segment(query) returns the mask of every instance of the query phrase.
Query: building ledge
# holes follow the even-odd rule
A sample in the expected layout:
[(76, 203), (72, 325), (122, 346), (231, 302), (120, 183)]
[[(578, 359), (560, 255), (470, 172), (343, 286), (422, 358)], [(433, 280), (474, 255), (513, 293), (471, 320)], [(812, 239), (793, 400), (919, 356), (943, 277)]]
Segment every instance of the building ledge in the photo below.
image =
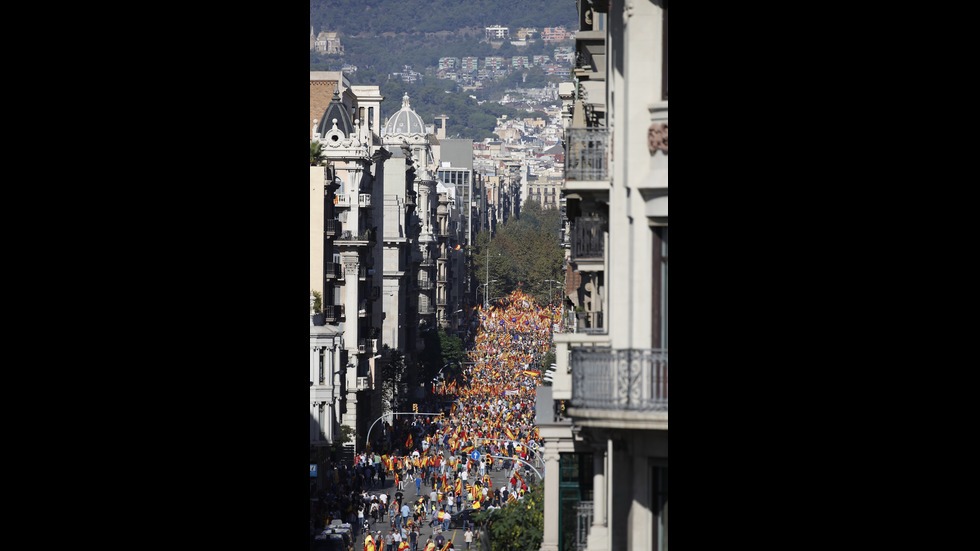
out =
[(668, 412), (643, 412), (570, 407), (566, 411), (569, 416), (573, 418), (575, 425), (585, 427), (612, 428), (647, 430), (668, 430)]

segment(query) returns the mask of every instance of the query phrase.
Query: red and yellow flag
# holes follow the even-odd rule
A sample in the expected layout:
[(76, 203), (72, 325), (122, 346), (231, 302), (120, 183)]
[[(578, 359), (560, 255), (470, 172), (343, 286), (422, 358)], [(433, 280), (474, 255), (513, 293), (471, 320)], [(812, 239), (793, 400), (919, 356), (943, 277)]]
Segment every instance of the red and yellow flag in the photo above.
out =
[(516, 440), (516, 438), (512, 431), (511, 431), (509, 427), (505, 427), (504, 431), (507, 436), (510, 440)]
[(406, 448), (412, 448), (413, 443), (413, 439), (411, 434), (409, 434), (408, 438), (405, 444)]

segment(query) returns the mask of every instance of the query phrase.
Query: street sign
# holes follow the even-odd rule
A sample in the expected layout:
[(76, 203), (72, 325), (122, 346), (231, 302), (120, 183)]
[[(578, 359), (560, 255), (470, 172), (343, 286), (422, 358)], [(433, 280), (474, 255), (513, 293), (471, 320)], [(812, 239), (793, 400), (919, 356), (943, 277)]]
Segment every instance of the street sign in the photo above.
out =
[(479, 461), (480, 459), (480, 454), (479, 452), (474, 450), (471, 454), (471, 458), (475, 461)]
[(316, 477), (317, 475), (317, 464), (311, 462), (310, 467), (310, 477)]

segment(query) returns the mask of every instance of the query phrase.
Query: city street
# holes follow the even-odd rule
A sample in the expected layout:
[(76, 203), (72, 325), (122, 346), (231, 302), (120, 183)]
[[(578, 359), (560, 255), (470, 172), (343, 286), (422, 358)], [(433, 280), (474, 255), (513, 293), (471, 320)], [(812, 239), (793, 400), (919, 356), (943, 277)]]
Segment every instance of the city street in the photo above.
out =
[[(420, 495), (416, 496), (414, 482), (405, 481), (403, 490), (404, 498), (412, 508), (412, 503), (420, 497), (425, 497), (428, 504), (428, 496), (432, 488), (423, 482)], [(447, 541), (452, 541), (454, 550), (462, 550), (466, 548), (463, 539), (464, 530), (461, 525), (456, 528), (440, 532)], [(434, 527), (429, 526), (428, 516), (421, 524), (419, 542), (417, 547), (419, 551), (424, 550), (427, 540), (430, 536), (435, 538), (436, 534)], [(376, 495), (380, 493), (387, 493), (390, 499), (394, 498), (394, 494), (398, 491), (395, 487), (393, 479), (389, 478), (385, 482), (384, 487), (380, 488), (376, 486), (368, 491), (368, 495)], [(500, 470), (490, 472), (491, 480), (493, 485), (491, 490), (505, 486), (509, 478), (509, 472)], [(381, 530), (384, 537), (391, 529), (391, 519), (386, 515), (383, 522), (374, 523), (370, 521), (372, 533)], [(362, 534), (358, 538), (359, 543), (363, 544), (364, 538)], [(532, 471), (532, 477), (536, 477)]]

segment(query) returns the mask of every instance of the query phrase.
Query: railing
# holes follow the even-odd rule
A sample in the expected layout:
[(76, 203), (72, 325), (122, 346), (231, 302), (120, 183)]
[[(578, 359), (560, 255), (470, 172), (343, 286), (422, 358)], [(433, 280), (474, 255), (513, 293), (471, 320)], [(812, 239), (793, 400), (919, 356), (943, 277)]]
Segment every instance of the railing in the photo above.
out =
[(432, 306), (424, 306), (420, 305), (418, 309), (419, 314), (422, 315), (430, 315), (435, 313), (435, 308)]
[(323, 305), (323, 312), (325, 316), (325, 320), (328, 322), (335, 322), (339, 320), (344, 317), (344, 305)]
[(575, 505), (576, 519), (575, 547), (576, 551), (581, 551), (585, 549), (587, 544), (587, 539), (592, 522), (594, 505), (594, 501), (581, 501)]
[(370, 194), (361, 193), (359, 196), (359, 207), (363, 208), (367, 208), (371, 207), (372, 197)]
[(603, 325), (603, 311), (596, 311), (594, 312), (575, 312), (576, 318), (575, 333), (587, 333), (591, 334), (600, 333), (605, 333), (606, 329)]
[(329, 238), (330, 237), (336, 237), (340, 235), (343, 231), (342, 224), (339, 220), (333, 219), (328, 219), (325, 223), (325, 236)]
[(572, 220), (571, 241), (571, 253), (573, 258), (578, 259), (594, 258), (602, 259), (604, 255), (604, 248), (606, 221), (598, 217), (580, 217)]
[(668, 411), (668, 351), (664, 349), (628, 349), (572, 348), (570, 356), (572, 379), (572, 401), (575, 407), (599, 409), (650, 411)]
[(566, 133), (565, 179), (570, 180), (608, 180), (608, 164), (607, 145), (609, 134), (606, 128), (569, 128)]
[(434, 288), (434, 282), (430, 280), (418, 280), (417, 285), (419, 290), (430, 290)]
[(340, 278), (341, 270), (341, 263), (327, 262), (324, 265), (324, 277), (327, 279), (335, 279)]

